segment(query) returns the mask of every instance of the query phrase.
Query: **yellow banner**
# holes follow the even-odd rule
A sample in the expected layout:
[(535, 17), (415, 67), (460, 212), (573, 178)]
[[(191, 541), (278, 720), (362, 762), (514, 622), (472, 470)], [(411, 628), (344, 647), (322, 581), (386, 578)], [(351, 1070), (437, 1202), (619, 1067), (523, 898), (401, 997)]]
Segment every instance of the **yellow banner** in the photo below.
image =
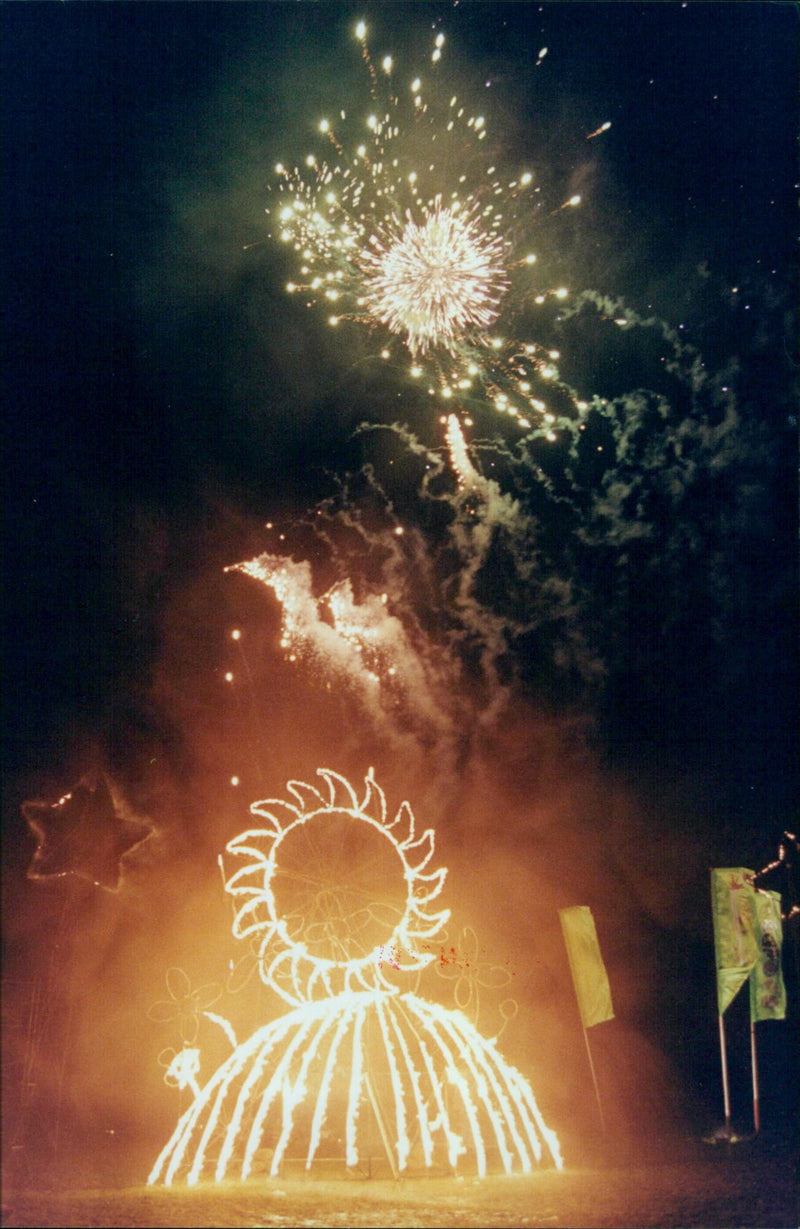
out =
[(586, 906), (573, 906), (559, 911), (559, 915), (583, 1027), (588, 1028), (614, 1017), (610, 986), (601, 953), (591, 910)]

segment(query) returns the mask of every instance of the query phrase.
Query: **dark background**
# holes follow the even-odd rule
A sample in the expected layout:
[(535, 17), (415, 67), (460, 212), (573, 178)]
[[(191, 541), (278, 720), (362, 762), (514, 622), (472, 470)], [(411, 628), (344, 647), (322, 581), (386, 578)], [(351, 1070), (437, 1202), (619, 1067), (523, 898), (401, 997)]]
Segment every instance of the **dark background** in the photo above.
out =
[[(9, 4), (2, 8), (4, 271), (4, 829), (9, 1013), (22, 1020), (30, 985), (45, 979), (54, 999), (95, 992), (128, 1044), (120, 1085), (127, 1109), (86, 1076), (92, 1031), (79, 1012), (74, 1063), (57, 1099), (82, 1121), (138, 1121), (142, 1074), (160, 1045), (137, 1026), (168, 965), (191, 960), (199, 981), (218, 976), (191, 944), (193, 909), (160, 919), (152, 976), (140, 974), (145, 951), (154, 954), (147, 903), (153, 890), (220, 892), (214, 856), (248, 814), (221, 800), (239, 742), (255, 743), (253, 788), (279, 795), (288, 776), (310, 779), (318, 762), (361, 776), (372, 759), (368, 715), (343, 693), (338, 709), (279, 661), (277, 609), (263, 593), (222, 585), (222, 567), (266, 548), (264, 521), (288, 523), (331, 493), (331, 473), (357, 470), (365, 455), (351, 432), (360, 421), (405, 421), (428, 448), (441, 446), (436, 420), (407, 387), (361, 365), (368, 343), (353, 330), (336, 347), (317, 319), (282, 294), (287, 268), (268, 240), (264, 211), (274, 161), (301, 157), (317, 116), (363, 88), (363, 68), (349, 30), (365, 14), (376, 43), (411, 64), (440, 22), (463, 92), (491, 96), (497, 137), (536, 165), (555, 206), (578, 187), (585, 205), (540, 240), (552, 279), (622, 298), (642, 317), (660, 317), (687, 339), (735, 398), (737, 425), (676, 500), (651, 483), (621, 519), (649, 524), (649, 547), (620, 554), (620, 520), (590, 547), (527, 485), (548, 549), (536, 585), (551, 567), (580, 591), (579, 631), (603, 671), (590, 682), (564, 674), (557, 633), (515, 645), (519, 671), (507, 717), (454, 760), (460, 785), (450, 802), (429, 803), (452, 878), (480, 890), (486, 932), (523, 967), (535, 933), (551, 980), (524, 982), (519, 997), (542, 1022), (528, 1043), (545, 1069), (559, 1011), (572, 1011), (558, 966), (555, 908), (590, 902), (618, 991), (617, 1020), (597, 1042), (628, 1133), (646, 1111), (636, 1101), (636, 1062), (653, 1075), (651, 1119), (659, 1122), (661, 1087), (678, 1088), (677, 1117), (699, 1133), (720, 1117), (707, 867), (766, 865), (797, 816), (796, 220), (797, 8), (782, 4), (350, 4)], [(19, 809), (25, 798), (53, 799), (87, 772), (108, 772), (129, 806), (157, 832), (115, 898), (80, 880), (26, 881), (35, 844)], [(563, 343), (562, 375), (582, 393), (621, 398), (654, 380), (647, 329), (626, 347), (580, 321)], [(222, 668), (231, 621), (261, 618), (255, 720), (220, 718), (205, 676)], [(783, 1136), (792, 1114), (790, 1021), (760, 1025), (766, 1129)], [(730, 1020), (737, 1113), (747, 1118), (746, 1021)], [(576, 1073), (559, 1100), (555, 1076), (540, 1075), (552, 1124), (586, 1094)], [(503, 561), (484, 572), (483, 609), (502, 608)], [(575, 469), (573, 507), (586, 508), (605, 478)], [(507, 918), (490, 887), (496, 859), (514, 884)], [(376, 764), (418, 806), (398, 762)], [(410, 485), (404, 493), (408, 522), (429, 533)], [(8, 1058), (13, 1084), (26, 1043), (24, 1027)], [(790, 1010), (796, 1019), (797, 973), (787, 952)], [(158, 1087), (147, 1090), (167, 1122), (174, 1108)], [(684, 392), (672, 390), (675, 439), (683, 412)], [(63, 981), (52, 973), (52, 936), (57, 929)], [(351, 739), (336, 761), (343, 713)], [(480, 430), (513, 446), (487, 417)], [(606, 120), (613, 127), (597, 141), (584, 138)]]

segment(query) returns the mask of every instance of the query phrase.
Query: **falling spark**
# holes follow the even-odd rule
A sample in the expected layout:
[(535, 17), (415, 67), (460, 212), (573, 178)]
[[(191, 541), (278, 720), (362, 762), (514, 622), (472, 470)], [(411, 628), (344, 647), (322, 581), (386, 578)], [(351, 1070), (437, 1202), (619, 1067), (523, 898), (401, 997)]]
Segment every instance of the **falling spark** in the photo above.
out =
[[(253, 803), (251, 810), (269, 825), (243, 833), (227, 844), (228, 853), (249, 860), (225, 885), (239, 903), (233, 933), (245, 939), (261, 931), (260, 964), (264, 981), (294, 1007), (238, 1045), (201, 1090), (196, 1084), (197, 1060), (175, 1062), (172, 1078), (196, 1093), (154, 1166), (147, 1183), (198, 1183), (202, 1178), (247, 1180), (262, 1149), (270, 1147), (270, 1175), (278, 1176), (286, 1156), (303, 1156), (306, 1169), (312, 1170), (326, 1130), (342, 1140), (343, 1161), (350, 1169), (371, 1152), (369, 1139), (377, 1125), (394, 1176), (412, 1166), (470, 1167), (481, 1178), (498, 1165), (504, 1173), (529, 1172), (547, 1156), (559, 1170), (563, 1164), (556, 1135), (545, 1124), (528, 1082), (462, 1014), (402, 990), (382, 973), (386, 948), (401, 957), (390, 966), (405, 974), (435, 960), (432, 948), (450, 911), (427, 912), (443, 888), (446, 871), (426, 869), (434, 855), (434, 833), (429, 829), (416, 838), (414, 814), (405, 802), (390, 819), (385, 797), (369, 770), (361, 800), (343, 776), (320, 768), (325, 793), (300, 780), (286, 785), (294, 803), (274, 799)], [(368, 888), (363, 866), (343, 885), (339, 861), (332, 880), (319, 856), (327, 826), (338, 845), (348, 824), (363, 828), (369, 841), (383, 840), (395, 858), (394, 867), (405, 903), (393, 929), (386, 926), (385, 942), (362, 954), (365, 915), (381, 924), (387, 916), (376, 902), (386, 888), (381, 877)], [(288, 860), (289, 879), (301, 896), (316, 889), (329, 925), (319, 930), (319, 911), (298, 919), (277, 890)], [(305, 854), (302, 867), (284, 848), (299, 840)]]
[[(425, 378), (434, 394), (462, 406), (467, 398), (484, 401), (525, 428), (542, 412), (535, 388), (547, 379), (543, 349), (493, 332), (513, 292), (543, 303), (557, 293), (531, 282), (535, 255), (517, 251), (516, 237), (526, 216), (543, 208), (534, 172), (524, 166), (502, 176), (486, 151), (487, 120), (454, 95), (440, 104), (436, 87), (414, 78), (409, 97), (382, 86), (368, 48), (366, 25), (360, 22), (355, 31), (369, 72), (373, 109), (360, 126), (340, 110), (340, 121), (324, 117), (316, 126), (328, 149), (308, 154), (299, 166), (276, 165), (278, 204), (270, 208), (274, 237), (293, 251), (297, 270), (286, 291), (325, 308), (329, 326), (355, 321), (380, 336), (377, 351), (386, 359), (399, 344), (412, 359), (411, 378)], [(382, 60), (385, 81), (396, 72), (393, 58)], [(581, 202), (577, 195), (548, 212), (556, 214)], [(445, 38), (437, 37), (431, 61), (438, 63)]]
[(563, 1164), (557, 1137), (545, 1123), (528, 1082), (462, 1014), (411, 994), (361, 991), (303, 1005), (254, 1032), (213, 1075), (181, 1119), (149, 1175), (148, 1184), (248, 1179), (258, 1151), (273, 1141), (270, 1174), (277, 1177), (287, 1153), (300, 1157), (310, 1172), (318, 1156), (323, 1128), (346, 1139), (345, 1164), (351, 1169), (369, 1154), (366, 1141), (377, 1115), (386, 1135), (390, 1166), (400, 1174), (413, 1165), (471, 1171), (484, 1178), (497, 1163), (504, 1173), (527, 1173), (547, 1160), (560, 1170)]
[(593, 139), (597, 137), (610, 129), (612, 125), (610, 121), (606, 121), (593, 131), (587, 134), (587, 139)]

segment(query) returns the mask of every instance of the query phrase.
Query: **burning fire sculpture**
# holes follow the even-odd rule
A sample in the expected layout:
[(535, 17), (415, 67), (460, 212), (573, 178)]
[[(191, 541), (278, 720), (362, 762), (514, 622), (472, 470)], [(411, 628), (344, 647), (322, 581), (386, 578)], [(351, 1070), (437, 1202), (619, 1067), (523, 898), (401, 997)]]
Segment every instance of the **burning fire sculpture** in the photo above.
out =
[(279, 1174), (284, 1159), (302, 1157), (308, 1170), (333, 1148), (352, 1169), (382, 1150), (395, 1177), (410, 1170), (451, 1170), (467, 1166), (481, 1177), (491, 1170), (527, 1172), (547, 1154), (558, 1169), (562, 1165), (557, 1136), (545, 1125), (528, 1082), (465, 1017), (400, 987), (436, 958), (435, 945), (450, 910), (430, 911), (443, 889), (446, 869), (429, 869), (435, 851), (433, 830), (416, 835), (414, 817), (406, 801), (390, 819), (384, 794), (369, 771), (361, 801), (345, 777), (320, 768), (324, 791), (297, 780), (286, 785), (294, 803), (271, 799), (254, 803), (250, 810), (266, 823), (229, 841), (227, 852), (244, 862), (225, 884), (237, 904), (233, 934), (257, 941), (261, 978), (293, 1007), (238, 1045), (201, 1089), (194, 1079), (181, 1082), (196, 1094), (150, 1173), (149, 1184), (248, 1178), (266, 1154), (271, 1175)]

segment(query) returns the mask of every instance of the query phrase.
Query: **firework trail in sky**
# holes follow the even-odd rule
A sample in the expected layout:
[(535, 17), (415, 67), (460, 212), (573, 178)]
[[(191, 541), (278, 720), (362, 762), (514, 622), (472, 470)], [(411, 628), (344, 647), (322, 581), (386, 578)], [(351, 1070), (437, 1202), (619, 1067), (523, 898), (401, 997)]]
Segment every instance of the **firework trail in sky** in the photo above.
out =
[[(272, 590), (281, 610), (280, 648), (287, 661), (325, 686), (348, 694), (364, 716), (373, 735), (400, 751), (436, 746), (439, 754), (438, 773), (444, 783), (460, 758), (506, 708), (515, 690), (514, 654), (527, 637), (543, 632), (558, 640), (561, 663), (591, 681), (601, 670), (581, 636), (573, 588), (564, 576), (540, 575), (536, 521), (513, 495), (473, 466), (455, 414), (446, 424), (447, 452), (425, 449), (406, 428), (363, 428), (367, 440), (385, 441), (418, 462), (420, 482), (407, 496), (417, 507), (401, 520), (402, 498), (391, 486), (392, 466), (380, 475), (369, 464), (361, 474), (340, 478), (337, 496), (318, 505), (305, 520), (287, 527), (286, 542), (253, 558), (230, 567)], [(494, 602), (485, 588), (496, 569), (502, 568), (504, 593)], [(338, 577), (327, 589), (319, 584), (321, 558)], [(427, 512), (441, 524), (435, 533), (412, 522)]]
[[(381, 510), (381, 526), (367, 525), (346, 478), (340, 484), (340, 499), (322, 504), (311, 516), (312, 534), (324, 546), (339, 578), (323, 592), (297, 544), (278, 553), (271, 550), (232, 567), (272, 589), (282, 607), (281, 647), (290, 662), (301, 660), (357, 693), (374, 729), (406, 735), (410, 729), (434, 741), (498, 712), (508, 691), (496, 665), (541, 618), (541, 611), (494, 614), (476, 592), (499, 537), (517, 546), (531, 542), (536, 527), (515, 497), (475, 466), (461, 425), (472, 426), (467, 406), (486, 403), (525, 431), (555, 443), (561, 426), (571, 434), (582, 428), (589, 406), (558, 378), (558, 350), (507, 338), (498, 330), (505, 311), (521, 300), (566, 306), (567, 289), (544, 290), (533, 281), (537, 255), (522, 243), (539, 217), (579, 205), (576, 194), (554, 209), (545, 204), (533, 169), (523, 164), (502, 172), (487, 137), (487, 121), (446, 87), (441, 63), (444, 34), (435, 35), (429, 81), (416, 77), (402, 86), (390, 55), (377, 64), (368, 50), (364, 22), (355, 31), (369, 75), (372, 112), (353, 121), (345, 110), (317, 122), (323, 150), (309, 153), (300, 167), (276, 166), (278, 204), (270, 208), (275, 238), (293, 250), (297, 274), (286, 290), (327, 311), (332, 328), (351, 320), (378, 337), (383, 359), (402, 362), (412, 379), (421, 382), (442, 412), (446, 454), (429, 450), (402, 426), (388, 428), (423, 468), (414, 501), (441, 506), (447, 528), (437, 544), (399, 516), (384, 475), (368, 464), (361, 476)], [(363, 586), (343, 540), (356, 538), (370, 558), (379, 589)], [(569, 597), (569, 587), (547, 582), (540, 588), (548, 619)], [(532, 574), (528, 558), (519, 569), (525, 583)], [(449, 471), (457, 487), (436, 482)]]
[(393, 612), (387, 592), (354, 594), (353, 581), (346, 574), (322, 594), (316, 594), (311, 564), (264, 551), (260, 556), (228, 568), (254, 578), (273, 591), (281, 606), (280, 647), (288, 660), (322, 675), (326, 688), (347, 686), (368, 717), (372, 729), (402, 741), (404, 726), (426, 731), (429, 738), (441, 737), (451, 725), (453, 702), (448, 696), (458, 679), (431, 650), (406, 616), (405, 601), (399, 608), (404, 618)]
[[(725, 369), (713, 375), (680, 329), (596, 290), (546, 289), (537, 257), (527, 244), (538, 223), (580, 204), (576, 194), (552, 208), (545, 167), (511, 159), (492, 143), (486, 118), (459, 98), (442, 62), (444, 35), (436, 35), (429, 69), (411, 82), (390, 58), (372, 58), (363, 22), (355, 30), (370, 83), (371, 112), (354, 99), (349, 109), (317, 121), (318, 144), (296, 168), (279, 162), (271, 214), (273, 238), (287, 246), (296, 271), (287, 291), (311, 308), (324, 309), (331, 327), (366, 332), (389, 367), (399, 366), (428, 393), (434, 412), (411, 427), (385, 418), (359, 425), (362, 467), (328, 476), (336, 490), (233, 568), (272, 590), (281, 606), (281, 653), (327, 690), (341, 690), (355, 700), (373, 733), (395, 746), (437, 747), (452, 765), (520, 694), (585, 714), (630, 649), (618, 635), (636, 605), (638, 626), (657, 642), (668, 630), (659, 610), (677, 602), (686, 559), (699, 557), (714, 538), (713, 566), (697, 580), (721, 618), (730, 553), (723, 525), (697, 520), (697, 504), (750, 449)], [(584, 133), (593, 140), (611, 127), (605, 122)]]
[[(536, 253), (521, 249), (516, 237), (545, 206), (533, 171), (523, 166), (502, 175), (488, 150), (486, 119), (452, 93), (444, 100), (445, 81), (416, 78), (394, 89), (395, 64), (387, 55), (377, 68), (367, 48), (365, 23), (359, 23), (355, 31), (370, 75), (374, 112), (353, 123), (344, 109), (335, 120), (322, 118), (317, 128), (329, 147), (324, 153), (309, 153), (300, 168), (277, 163), (279, 204), (269, 210), (275, 225), (275, 237), (294, 250), (297, 274), (286, 290), (326, 309), (331, 327), (351, 319), (380, 337), (382, 358), (398, 361), (439, 401), (463, 408), (478, 398), (524, 427), (556, 421), (548, 400), (559, 383), (556, 351), (504, 336), (499, 327), (512, 290), (540, 303), (568, 298), (567, 288), (541, 289), (531, 280)], [(439, 77), (444, 34), (438, 33), (431, 58), (433, 78)], [(575, 195), (550, 213), (580, 204)], [(571, 414), (585, 409), (570, 393)]]
[(724, 620), (723, 604), (734, 547), (724, 521), (697, 521), (712, 484), (724, 486), (755, 451), (723, 372), (708, 374), (698, 353), (662, 321), (638, 315), (616, 300), (585, 293), (571, 319), (616, 339), (618, 345), (652, 350), (653, 384), (609, 399), (594, 398), (583, 420), (561, 425), (555, 447), (541, 428), (518, 439), (480, 437), (468, 442), (457, 414), (442, 415), (443, 446), (430, 447), (403, 424), (361, 424), (363, 468), (334, 478), (335, 492), (286, 529), (284, 542), (273, 528), (263, 554), (232, 567), (273, 590), (281, 606), (283, 655), (334, 688), (345, 685), (378, 736), (440, 748), (443, 763), (454, 764), (518, 695), (556, 700), (564, 713), (573, 699), (583, 713), (627, 648), (618, 636), (632, 594), (640, 605), (640, 628), (658, 636), (661, 603), (676, 606), (688, 564), (717, 540), (712, 562), (696, 580)]

